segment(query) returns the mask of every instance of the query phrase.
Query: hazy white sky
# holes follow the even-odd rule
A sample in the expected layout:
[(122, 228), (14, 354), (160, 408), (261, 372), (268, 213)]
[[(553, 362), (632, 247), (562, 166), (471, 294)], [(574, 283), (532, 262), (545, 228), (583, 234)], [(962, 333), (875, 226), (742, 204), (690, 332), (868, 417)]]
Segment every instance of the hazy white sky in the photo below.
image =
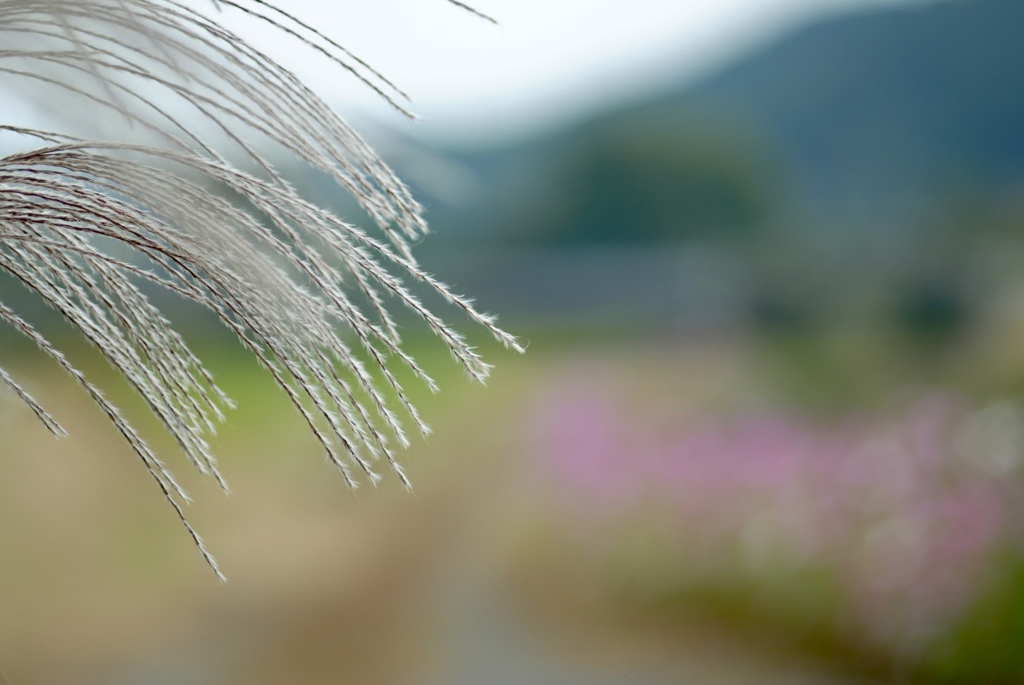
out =
[[(822, 15), (873, 5), (893, 5), (915, 0), (468, 0), (469, 4), (501, 21), (499, 26), (491, 25), (443, 0), (291, 0), (284, 6), (376, 67), (414, 98), (413, 108), (423, 119), (424, 129), (470, 135), (518, 135), (556, 119), (571, 117), (594, 103), (647, 90), (666, 80), (696, 76), (797, 24)], [(261, 25), (248, 24), (226, 10), (223, 18), (299, 73), (344, 114), (384, 111), (372, 92)]]

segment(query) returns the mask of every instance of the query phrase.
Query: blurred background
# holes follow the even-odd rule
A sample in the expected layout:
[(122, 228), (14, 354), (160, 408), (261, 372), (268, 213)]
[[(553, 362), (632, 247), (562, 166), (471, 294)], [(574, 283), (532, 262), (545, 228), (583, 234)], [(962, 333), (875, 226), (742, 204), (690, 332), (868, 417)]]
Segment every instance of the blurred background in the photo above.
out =
[[(522, 358), (479, 341), (496, 370), (486, 389), (467, 382), (440, 344), (409, 323), (408, 348), (440, 382), (442, 394), (413, 390), (434, 433), (404, 456), (415, 494), (392, 482), (352, 495), (324, 459), (286, 399), (231, 338), (186, 310), (171, 313), (238, 405), (214, 446), (234, 491), (228, 498), (194, 476), (124, 386), (76, 339), (60, 341), (162, 451), (197, 500), (188, 513), (232, 582), (219, 586), (132, 454), (81, 392), (10, 330), (0, 330), (5, 365), (71, 430), (71, 439), (55, 442), (16, 399), (0, 392), (0, 667), (11, 684), (469, 683), (1024, 683), (1024, 221), (1024, 5), (1018, 0), (786, 0), (477, 3), (502, 23), (496, 28), (443, 2), (382, 2), (294, 3), (292, 10), (380, 69), (415, 97), (420, 124), (407, 122), (356, 84), (328, 77), (315, 59), (224, 10), (224, 19), (287, 63), (360, 128), (427, 207), (433, 235), (416, 248), (420, 261), (529, 343)], [(313, 200), (355, 220), (359, 211), (324, 178), (283, 158), (274, 162)], [(54, 113), (19, 98), (9, 112), (37, 124)], [(44, 323), (41, 304), (3, 298)]]

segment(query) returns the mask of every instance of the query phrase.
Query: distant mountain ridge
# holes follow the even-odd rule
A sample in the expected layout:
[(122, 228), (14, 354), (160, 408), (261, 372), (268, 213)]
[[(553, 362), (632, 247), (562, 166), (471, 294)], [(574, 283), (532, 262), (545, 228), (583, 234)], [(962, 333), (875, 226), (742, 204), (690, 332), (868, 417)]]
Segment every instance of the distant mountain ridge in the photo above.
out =
[(485, 197), (475, 203), (480, 213), (462, 208), (450, 215), (439, 200), (441, 219), (462, 225), (465, 220), (514, 232), (537, 218), (522, 205), (562, 208), (566, 201), (555, 196), (575, 192), (575, 179), (561, 177), (579, 171), (588, 152), (641, 136), (705, 148), (723, 147), (725, 156), (762, 157), (736, 163), (772, 168), (780, 180), (767, 188), (782, 206), (818, 217), (843, 215), (892, 222), (925, 210), (939, 198), (960, 192), (988, 197), (1024, 188), (1024, 0), (933, 0), (910, 5), (848, 14), (807, 25), (704, 79), (599, 113), (569, 129), (506, 150), (454, 155), (458, 162), (475, 171), (501, 197)]
[[(932, 0), (833, 17), (801, 28), (704, 79), (600, 112), (568, 128), (507, 149), (451, 154), (432, 149), (475, 181), (459, 202), (420, 187), (438, 235), (423, 244), (420, 256), (504, 311), (557, 305), (559, 318), (587, 308), (602, 313), (615, 307), (600, 283), (615, 287), (622, 317), (636, 315), (642, 303), (664, 313), (678, 312), (678, 301), (691, 302), (686, 320), (741, 320), (754, 314), (789, 320), (842, 309), (876, 308), (917, 322), (919, 312), (966, 312), (1017, 270), (988, 268), (989, 255), (1024, 253), (1024, 0)], [(455, 256), (468, 242), (491, 257), (466, 270)], [(552, 295), (567, 288), (557, 275), (567, 274), (586, 291), (569, 305)], [(604, 257), (625, 246), (634, 258), (628, 263)], [(702, 276), (668, 287), (677, 272)]]
[(806, 190), (838, 199), (893, 201), (901, 194), (914, 193), (969, 177), (1001, 188), (1024, 179), (1024, 3), (1019, 0), (937, 0), (898, 8), (860, 13), (811, 25), (720, 72), (701, 84), (659, 97), (642, 108), (712, 102), (720, 109), (739, 112), (765, 127), (789, 153)]

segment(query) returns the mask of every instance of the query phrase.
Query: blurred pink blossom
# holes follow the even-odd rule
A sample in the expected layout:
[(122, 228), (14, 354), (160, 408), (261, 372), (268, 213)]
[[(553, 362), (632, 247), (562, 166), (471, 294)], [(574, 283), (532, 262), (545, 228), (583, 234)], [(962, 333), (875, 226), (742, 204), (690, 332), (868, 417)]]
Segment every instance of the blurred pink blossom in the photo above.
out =
[[(876, 640), (897, 639), (952, 622), (974, 600), (1001, 545), (1007, 544), (1013, 497), (1020, 493), (1017, 477), (978, 467), (980, 449), (1005, 448), (998, 435), (979, 436), (967, 403), (949, 394), (925, 395), (890, 416), (854, 416), (829, 424), (774, 410), (705, 417), (683, 416), (670, 427), (617, 405), (612, 394), (591, 390), (559, 400), (544, 413), (544, 451), (560, 494), (586, 521), (658, 525), (683, 550), (699, 551), (702, 558), (680, 555), (708, 569), (735, 562), (736, 550), (757, 551), (756, 558), (771, 560), (775, 567), (746, 569), (754, 576), (807, 566), (828, 569), (842, 589), (843, 621), (852, 620)], [(691, 578), (690, 569), (680, 569), (680, 578)]]

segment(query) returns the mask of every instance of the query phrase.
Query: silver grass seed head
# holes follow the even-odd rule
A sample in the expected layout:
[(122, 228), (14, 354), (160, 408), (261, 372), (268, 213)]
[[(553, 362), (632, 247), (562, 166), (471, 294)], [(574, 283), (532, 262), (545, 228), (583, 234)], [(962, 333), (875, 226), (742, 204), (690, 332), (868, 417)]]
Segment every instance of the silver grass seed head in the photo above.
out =
[[(155, 286), (209, 308), (271, 374), (349, 485), (380, 480), (372, 464), (384, 460), (406, 486), (410, 485), (389, 444), (409, 445), (389, 395), (422, 434), (429, 432), (388, 364), (403, 365), (435, 391), (437, 386), (402, 349), (389, 302), (414, 314), (443, 341), (472, 378), (483, 381), (490, 369), (459, 333), (419, 302), (402, 280), (426, 286), (512, 350), (522, 347), (494, 321), (417, 266), (409, 246), (428, 231), (421, 208), (405, 186), (357, 134), (295, 76), (208, 15), (176, 0), (0, 0), (0, 87), (27, 97), (74, 103), (102, 125), (91, 139), (0, 121), (0, 133), (28, 147), (0, 158), (0, 269), (45, 302), (91, 343), (138, 393), (194, 466), (226, 488), (207, 441), (232, 404), (146, 292)], [(215, 561), (182, 513), (188, 498), (159, 457), (101, 392), (36, 328), (5, 304), (0, 292), (0, 321), (29, 339), (79, 384), (140, 458), (211, 568), (223, 579)], [(406, 115), (404, 92), (327, 36), (266, 0), (211, 0), (214, 10), (241, 12), (272, 25), (290, 39), (329, 58), (338, 70), (353, 75)], [(304, 199), (257, 150), (269, 142), (326, 174), (360, 204), (376, 226), (372, 231), (354, 226)], [(66, 435), (62, 426), (2, 368), (0, 382), (56, 436)], [(243, 172), (206, 139), (210, 134), (229, 143), (256, 172)], [(120, 140), (103, 129), (124, 130), (127, 123), (132, 139)]]

